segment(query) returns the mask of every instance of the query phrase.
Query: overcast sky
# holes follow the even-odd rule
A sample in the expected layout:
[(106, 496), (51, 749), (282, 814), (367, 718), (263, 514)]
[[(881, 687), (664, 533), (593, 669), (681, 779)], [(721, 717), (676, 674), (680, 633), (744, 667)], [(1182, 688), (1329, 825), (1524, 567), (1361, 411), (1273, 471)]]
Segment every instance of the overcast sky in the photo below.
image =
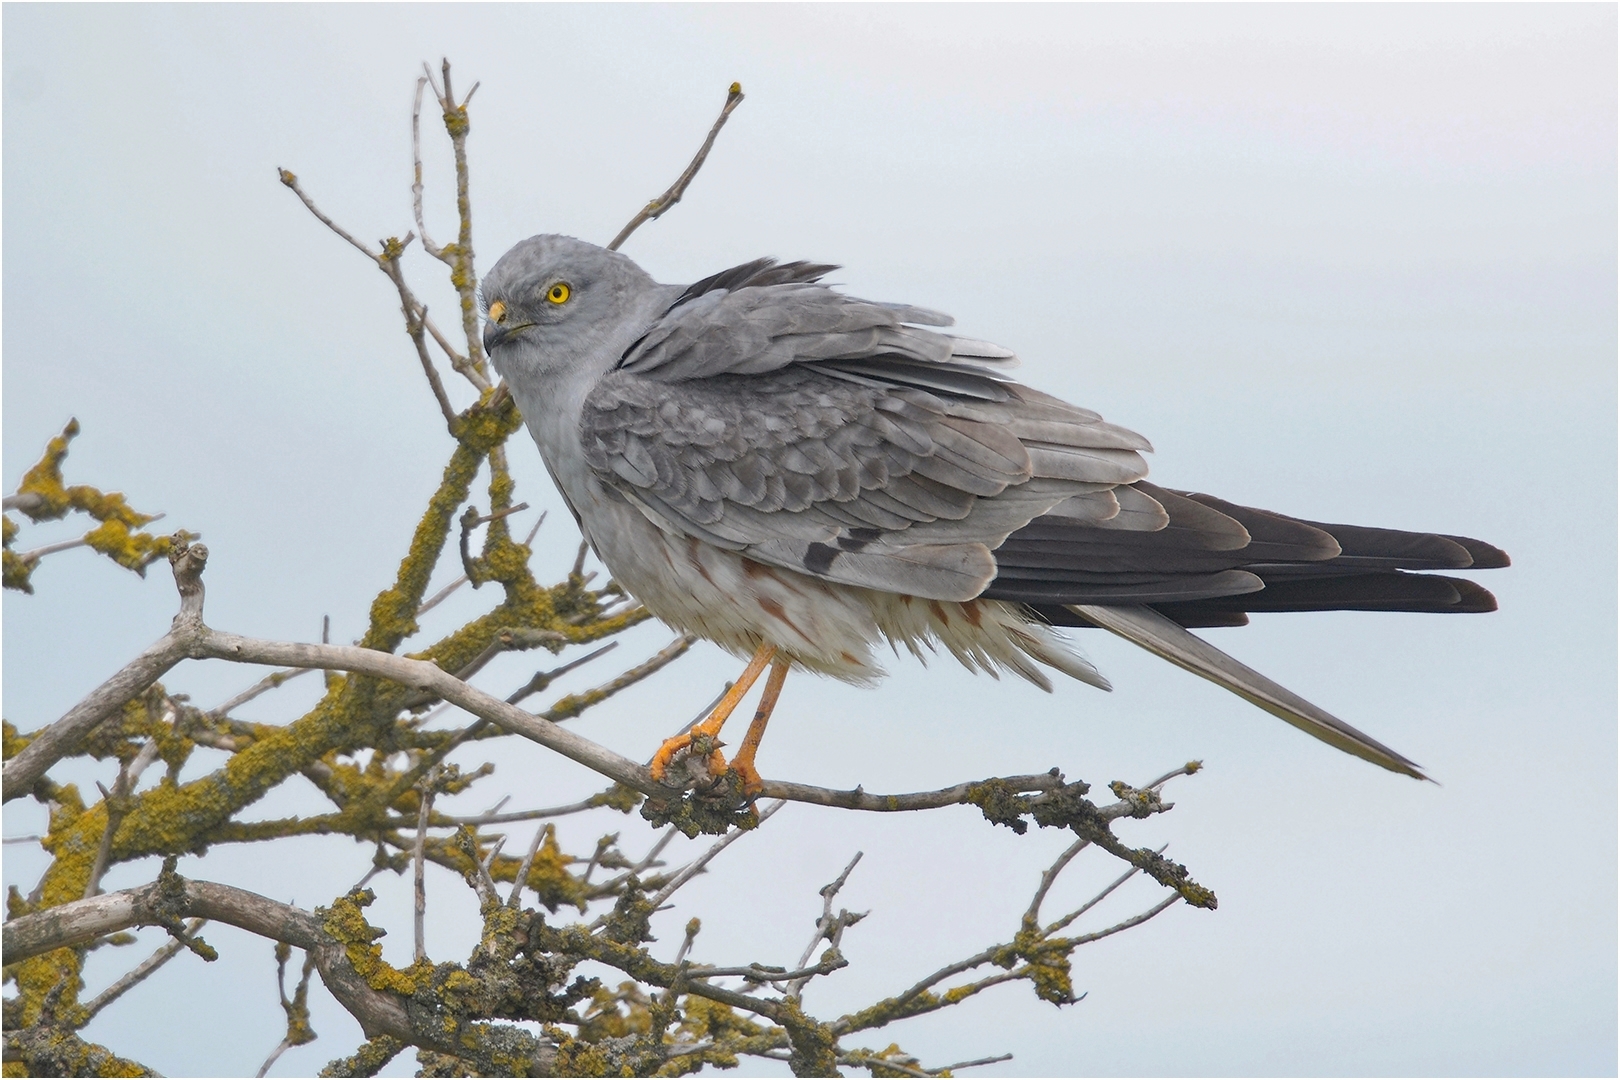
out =
[[(469, 142), (480, 269), (523, 236), (560, 231), (603, 243), (686, 163), (735, 78), (748, 93), (685, 201), (624, 248), (661, 281), (687, 281), (760, 254), (835, 262), (848, 292), (953, 312), (962, 331), (1018, 350), (1024, 379), (1150, 437), (1154, 481), (1312, 518), (1478, 535), (1510, 551), (1514, 568), (1479, 575), (1503, 606), (1492, 616), (1274, 614), (1209, 639), (1426, 766), (1440, 784), (1419, 784), (1334, 752), (1220, 690), (1097, 632), (1079, 637), (1116, 691), (1062, 684), (1055, 693), (903, 659), (877, 692), (794, 677), (759, 759), (766, 776), (890, 793), (1060, 765), (1072, 779), (1144, 781), (1192, 757), (1209, 768), (1168, 788), (1175, 811), (1119, 832), (1183, 861), (1222, 901), (1214, 914), (1183, 907), (1075, 955), (1080, 1004), (1057, 1011), (1019, 985), (884, 1033), (933, 1065), (1011, 1050), (1017, 1057), (982, 1074), (1612, 1074), (1616, 1069), (1616, 10), (1612, 5), (907, 7), (9, 6), (4, 16), (4, 482), (11, 486), (70, 415), (84, 425), (66, 470), (206, 536), (210, 624), (262, 637), (355, 639), (450, 451), (383, 277), (310, 218), (274, 174), (292, 168), (325, 210), (366, 240), (409, 230), (409, 106), (420, 62), (450, 56), (460, 87), (479, 79)], [(815, 891), (864, 849), (841, 902), (874, 913), (844, 939), (851, 966), (806, 998), (812, 1012), (835, 1015), (1009, 935), (1061, 835), (1015, 836), (964, 810), (877, 820), (794, 805), (731, 850), (655, 927), (672, 954), (684, 919), (701, 913), (700, 960), (793, 962), (821, 905)], [(143, 581), (81, 551), (53, 557), (35, 574), (36, 596), (4, 596), (4, 715), (25, 730), (50, 721), (166, 627), (176, 604), (166, 570)], [(252, 1072), (281, 1035), (269, 944), (219, 928), (220, 963), (184, 957), (96, 1021), (89, 1034), (165, 1073)], [(580, 731), (640, 759), (735, 674), (737, 663), (706, 646), (674, 670), (592, 712)], [(181, 869), (310, 906), (331, 900), (362, 873), (369, 853), (346, 841), (304, 840), (264, 852), (222, 849)], [(560, 804), (597, 788), (595, 777), (514, 746), (466, 806)], [(512, 441), (522, 500), (552, 513), (535, 546), (541, 579), (564, 574), (577, 541), (532, 447)], [(467, 890), (445, 874), (431, 880), (431, 953), (461, 960), (477, 930)], [(318, 991), (315, 1043), (282, 1057), (277, 1074), (309, 1073), (355, 1046), (359, 1027)], [(192, 664), (167, 681), (208, 707), (253, 680), (242, 670)], [(387, 956), (409, 961), (408, 881), (378, 881)], [(429, 224), (441, 240), (453, 232), (447, 153), (429, 127)], [(571, 851), (617, 829), (633, 851), (650, 840), (639, 817), (565, 821)], [(1087, 854), (1054, 894), (1054, 911), (1115, 875), (1113, 862)], [(1097, 928), (1154, 902), (1156, 890), (1136, 882), (1095, 911)], [(307, 686), (262, 699), (241, 714), (282, 723), (310, 699)], [(435, 263), (406, 260), (433, 310), (454, 307)], [(132, 950), (100, 950), (90, 961), (92, 992), (135, 961)], [(31, 888), (43, 856), (10, 845), (5, 879)], [(647, 625), (618, 649), (626, 663), (662, 646), (669, 632)], [(247, 1014), (230, 1032), (179, 1024), (191, 1009)], [(5, 809), (6, 836), (41, 831), (42, 813), (18, 802)], [(483, 686), (511, 689), (533, 670), (521, 661), (490, 668)], [(493, 602), (470, 591), (429, 632)], [(253, 809), (267, 818), (305, 806), (289, 791)], [(118, 868), (110, 887), (150, 880), (147, 863)]]

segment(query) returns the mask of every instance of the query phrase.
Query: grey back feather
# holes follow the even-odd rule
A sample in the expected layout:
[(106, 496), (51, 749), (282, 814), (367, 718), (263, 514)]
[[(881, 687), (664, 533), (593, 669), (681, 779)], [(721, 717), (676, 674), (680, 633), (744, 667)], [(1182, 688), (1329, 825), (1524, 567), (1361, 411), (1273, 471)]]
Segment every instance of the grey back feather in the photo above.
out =
[[(797, 571), (835, 581), (934, 599), (967, 600), (983, 592), (998, 570), (991, 551), (1022, 527), (1067, 500), (1095, 496), (1144, 477), (1146, 440), (1097, 416), (1010, 381), (1003, 372), (1017, 362), (1011, 350), (922, 328), (949, 324), (950, 318), (924, 309), (848, 298), (811, 280), (831, 268), (760, 260), (692, 285), (586, 398), (580, 429), (587, 463), (662, 526)], [(1105, 496), (1083, 516), (1098, 521), (1119, 517), (1119, 501)], [(1150, 515), (1135, 514), (1128, 528), (1162, 528)]]

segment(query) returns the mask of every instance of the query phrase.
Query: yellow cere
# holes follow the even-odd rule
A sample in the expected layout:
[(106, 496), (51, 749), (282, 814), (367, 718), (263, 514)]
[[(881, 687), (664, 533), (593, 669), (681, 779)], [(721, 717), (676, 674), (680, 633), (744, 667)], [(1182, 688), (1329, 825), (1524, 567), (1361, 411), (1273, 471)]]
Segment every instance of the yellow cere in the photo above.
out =
[(501, 301), (498, 300), (491, 304), (488, 310), (489, 319), (500, 325), (504, 320), (506, 315), (506, 305)]
[(549, 301), (555, 304), (561, 304), (567, 301), (571, 294), (570, 286), (565, 283), (555, 283), (547, 292), (546, 296)]

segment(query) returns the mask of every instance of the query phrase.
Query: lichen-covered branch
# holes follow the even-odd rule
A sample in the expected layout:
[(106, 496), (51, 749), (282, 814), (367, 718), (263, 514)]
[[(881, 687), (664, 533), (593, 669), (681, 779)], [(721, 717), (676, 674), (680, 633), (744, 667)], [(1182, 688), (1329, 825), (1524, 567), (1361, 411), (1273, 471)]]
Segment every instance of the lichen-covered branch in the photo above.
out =
[[(1054, 1006), (1080, 1001), (1069, 966), (1074, 949), (1142, 924), (1181, 903), (1213, 909), (1215, 897), (1157, 850), (1127, 846), (1113, 825), (1171, 810), (1158, 789), (1196, 761), (1138, 788), (1116, 782), (1102, 804), (1056, 770), (892, 795), (832, 790), (785, 780), (765, 780), (763, 813), (734, 776), (659, 784), (644, 766), (561, 725), (683, 658), (694, 640), (682, 634), (654, 655), (531, 712), (519, 704), (602, 656), (649, 613), (613, 582), (592, 590), (584, 546), (563, 580), (543, 586), (509, 527), (521, 504), (504, 445), (523, 422), (509, 394), (490, 382), (478, 336), (468, 150), (470, 93), (457, 100), (448, 62), (418, 82), (412, 121), (412, 214), (425, 250), (449, 267), (467, 343), (451, 344), (406, 282), (402, 257), (413, 234), (373, 250), (324, 213), (285, 169), (279, 176), (316, 218), (390, 276), (414, 353), (445, 422), (446, 464), (356, 645), (261, 640), (211, 628), (204, 619), (206, 549), (189, 532), (154, 538), (138, 530), (156, 518), (131, 510), (120, 495), (64, 485), (60, 469), (77, 424), (57, 436), (3, 507), (36, 522), (84, 511), (100, 524), (82, 538), (13, 551), (22, 525), (4, 517), (6, 585), (27, 589), (29, 572), (48, 552), (89, 545), (138, 571), (159, 554), (169, 555), (180, 599), (170, 631), (59, 719), (27, 733), (5, 724), (4, 799), (32, 795), (51, 815), (39, 842), (51, 863), (28, 896), (13, 890), (4, 927), (6, 1074), (148, 1074), (151, 1069), (80, 1037), (85, 1025), (168, 962), (195, 963), (217, 955), (197, 934), (212, 920), (273, 940), (286, 1032), (263, 1066), (313, 1039), (307, 992), (315, 975), (359, 1022), (367, 1042), (328, 1064), (323, 1075), (371, 1076), (409, 1047), (427, 1075), (686, 1075), (755, 1058), (787, 1062), (798, 1076), (858, 1068), (877, 1076), (933, 1076), (1005, 1059), (1005, 1054), (933, 1068), (895, 1044), (879, 1050), (850, 1042), (861, 1033), (954, 1005), (1006, 983), (1025, 983)], [(1000, 941), (953, 962), (945, 953), (896, 978), (907, 990), (830, 1020), (811, 1014), (805, 996), (847, 968), (844, 937), (863, 932), (863, 913), (833, 908), (860, 855), (815, 897), (786, 898), (816, 923), (810, 942), (765, 958), (704, 956), (695, 916), (669, 960), (649, 929), (657, 911), (680, 902), (682, 886), (731, 858), (790, 801), (846, 828), (864, 813), (924, 812), (960, 806), (1021, 836), (1032, 826), (1073, 832), (1074, 842), (1033, 884), (1031, 903)], [(179, 877), (177, 857), (203, 857), (216, 844), (257, 844), (272, 859), (280, 840), (315, 836), (345, 838), (360, 851), (352, 891), (310, 911), (223, 884)], [(512, 790), (482, 813), (446, 812), (450, 798), (490, 784), (499, 753), (516, 736), (582, 765), (596, 795), (529, 793), (527, 810), (501, 812)], [(457, 227), (454, 241), (437, 246), (425, 230), (420, 139), (422, 92), (434, 88), (455, 162)], [(463, 961), (432, 958), (424, 923), (446, 878), (425, 873), (427, 863), (455, 872), (479, 900), (480, 940)], [(387, 964), (366, 915), (369, 881), (392, 872), (416, 887), (410, 965)], [(172, 939), (82, 1005), (84, 955), (144, 924), (165, 927)], [(272, 673), (210, 711), (192, 705), (177, 684), (189, 658), (271, 666)], [(1041, 913), (1054, 882), (1080, 858), (1121, 859), (1126, 871), (1080, 907), (1054, 920)], [(272, 723), (241, 720), (231, 711), (308, 670), (327, 673), (320, 701)], [(582, 648), (514, 689), (485, 690), (486, 664), (508, 650)], [(494, 584), (483, 612), (429, 642), (418, 621), (462, 584)], [(735, 84), (700, 150), (672, 187), (638, 214), (611, 245), (680, 201), (743, 95)], [(1085, 920), (1138, 873), (1169, 890), (1153, 905), (1095, 925)], [(101, 896), (103, 873), (151, 855), (165, 857), (158, 881)], [(248, 817), (252, 806), (298, 777), (309, 781), (308, 802), (282, 818)], [(99, 802), (50, 774), (69, 757), (104, 766)], [(428, 341), (478, 390), (478, 401), (456, 413)], [(637, 812), (625, 824), (565, 841), (561, 816)], [(684, 866), (667, 854), (677, 833), (721, 838)], [(429, 598), (428, 585), (447, 558), (466, 573)], [(305, 951), (302, 977), (289, 993), (285, 973), (294, 948)], [(487, 476), (488, 514), (472, 506), (474, 485)], [(450, 707), (471, 714), (471, 723), (435, 724)], [(615, 987), (587, 974), (605, 967), (624, 977)], [(161, 777), (141, 783), (143, 768), (162, 763)]]

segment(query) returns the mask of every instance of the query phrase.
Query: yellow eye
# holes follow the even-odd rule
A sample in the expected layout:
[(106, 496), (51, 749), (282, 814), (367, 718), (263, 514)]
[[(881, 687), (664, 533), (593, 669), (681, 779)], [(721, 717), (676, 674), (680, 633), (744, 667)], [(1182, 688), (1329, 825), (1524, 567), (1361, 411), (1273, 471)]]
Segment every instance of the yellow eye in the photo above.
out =
[(500, 324), (504, 322), (507, 314), (506, 305), (501, 301), (495, 301), (488, 309), (489, 318), (496, 323)]
[(570, 286), (564, 283), (555, 283), (546, 293), (547, 300), (554, 304), (561, 304), (566, 302), (571, 294)]

